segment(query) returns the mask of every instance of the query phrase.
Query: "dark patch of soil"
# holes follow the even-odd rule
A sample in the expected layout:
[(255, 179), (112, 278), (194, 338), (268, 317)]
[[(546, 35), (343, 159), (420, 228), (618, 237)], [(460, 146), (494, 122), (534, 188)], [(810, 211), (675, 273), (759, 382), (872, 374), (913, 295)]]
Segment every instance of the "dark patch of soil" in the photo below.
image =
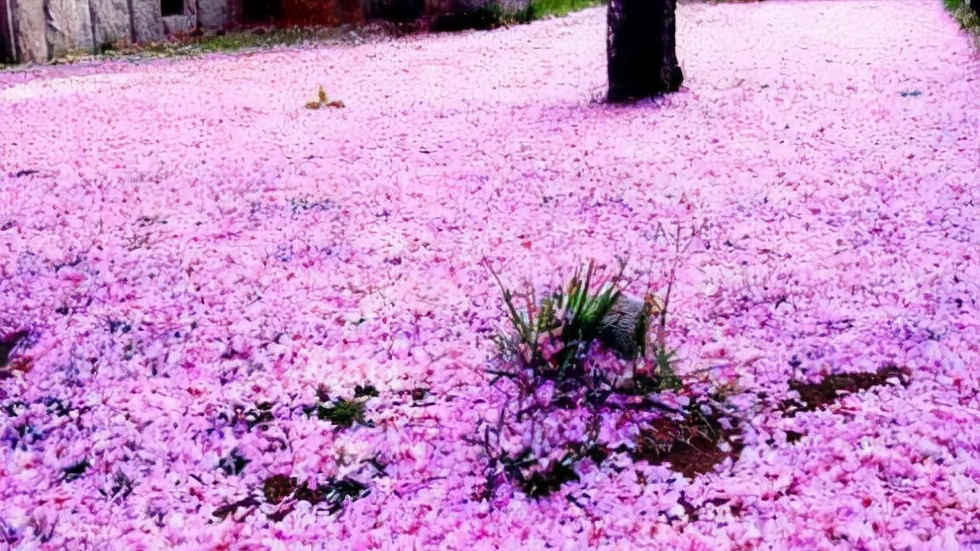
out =
[(897, 378), (903, 386), (907, 387), (911, 378), (911, 371), (907, 368), (902, 368), (892, 365), (881, 368), (873, 373), (853, 373), (828, 375), (818, 382), (806, 382), (795, 380), (789, 381), (789, 388), (800, 395), (800, 400), (788, 399), (783, 401), (780, 405), (780, 409), (786, 417), (792, 417), (801, 411), (812, 411), (823, 408), (837, 400), (841, 393), (853, 393), (888, 384), (889, 379)]
[[(672, 469), (688, 478), (693, 478), (697, 475), (710, 472), (727, 457), (736, 462), (744, 448), (736, 431), (724, 429), (717, 417), (696, 415), (691, 415), (681, 422), (666, 418), (659, 419), (643, 430), (638, 441), (638, 446), (632, 453), (634, 460), (643, 460), (655, 464), (668, 464)], [(729, 450), (725, 451), (720, 448), (721, 443), (727, 443)]]

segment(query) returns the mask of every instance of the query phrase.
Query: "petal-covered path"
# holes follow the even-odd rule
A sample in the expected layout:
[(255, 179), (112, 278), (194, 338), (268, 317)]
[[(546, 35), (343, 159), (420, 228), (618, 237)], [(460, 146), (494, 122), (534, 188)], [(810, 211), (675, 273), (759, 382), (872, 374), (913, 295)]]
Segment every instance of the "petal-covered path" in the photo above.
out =
[[(0, 73), (0, 338), (0, 451), (0, 549), (526, 549), (936, 549), (980, 549), (980, 114), (980, 58), (937, 0), (768, 1), (752, 4), (680, 4), (677, 52), (686, 75), (685, 88), (665, 99), (624, 107), (603, 105), (605, 29), (601, 8), (510, 29), (419, 37), (348, 47), (301, 48), (176, 60), (47, 67)], [(726, 382), (745, 421), (742, 457), (693, 478), (617, 455), (551, 496), (536, 500), (501, 489), (490, 502), (478, 498), (485, 459), (471, 438), (494, 414), (485, 370), (495, 349), (490, 331), (505, 317), (486, 263), (513, 286), (554, 287), (590, 258), (607, 263), (627, 255), (635, 293), (664, 288), (671, 266), (677, 266), (667, 339), (680, 350), (682, 372)], [(777, 405), (793, 395), (788, 383), (834, 373), (868, 372), (891, 365), (910, 370), (911, 380), (844, 397), (826, 409), (784, 417)], [(364, 483), (370, 493), (334, 512), (300, 499), (285, 512), (268, 486), (277, 474), (311, 485), (347, 478)], [(366, 423), (343, 429), (303, 412), (322, 384), (333, 398), (372, 385), (380, 392), (366, 403)], [(306, 109), (320, 85), (345, 108)]]

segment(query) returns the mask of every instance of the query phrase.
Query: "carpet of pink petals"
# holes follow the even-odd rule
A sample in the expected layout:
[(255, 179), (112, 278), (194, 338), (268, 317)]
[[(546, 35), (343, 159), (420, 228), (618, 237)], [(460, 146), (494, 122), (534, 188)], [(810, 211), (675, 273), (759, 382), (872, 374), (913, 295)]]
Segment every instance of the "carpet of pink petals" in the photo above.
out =
[[(426, 549), (929, 550), (980, 549), (980, 63), (976, 51), (936, 0), (850, 0), (678, 6), (678, 51), (687, 82), (677, 95), (624, 107), (605, 106), (605, 26), (601, 8), (504, 30), (413, 37), (358, 46), (306, 47), (195, 58), (41, 67), (0, 74), (0, 334), (27, 331), (0, 382), (0, 550)], [(492, 330), (506, 318), (487, 264), (512, 287), (554, 288), (588, 260), (611, 263), (627, 255), (633, 293), (664, 289), (670, 266), (677, 266), (667, 338), (681, 353), (680, 372), (730, 384), (746, 426), (744, 453), (693, 479), (619, 455), (538, 501), (504, 488), (490, 502), (477, 499), (486, 461), (470, 438), (495, 413), (488, 405)], [(277, 523), (266, 515), (271, 505), (221, 521), (212, 514), (221, 506), (261, 492), (262, 481), (277, 473), (312, 483), (346, 476), (366, 483), (371, 493), (335, 514), (303, 502)], [(823, 374), (873, 371), (889, 364), (910, 369), (912, 380), (845, 396), (826, 409), (784, 418), (777, 409), (792, 379), (816, 380)], [(333, 396), (350, 396), (356, 385), (374, 384), (381, 395), (366, 402), (369, 425), (340, 430), (301, 411), (323, 383)], [(233, 412), (272, 402), (272, 422), (250, 430)], [(306, 109), (320, 85), (345, 108)], [(218, 468), (235, 448), (249, 462), (238, 476)], [(91, 466), (77, 477), (65, 471), (84, 460)], [(431, 389), (422, 402), (409, 396), (419, 386)], [(805, 435), (789, 444), (786, 431)]]

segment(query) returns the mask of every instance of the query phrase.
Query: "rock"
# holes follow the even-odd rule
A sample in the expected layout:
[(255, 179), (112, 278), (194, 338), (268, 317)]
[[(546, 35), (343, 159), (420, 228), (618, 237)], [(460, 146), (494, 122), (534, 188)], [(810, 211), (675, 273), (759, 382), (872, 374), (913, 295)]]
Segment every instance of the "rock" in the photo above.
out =
[(226, 28), (228, 24), (228, 3), (224, 0), (198, 0), (197, 5), (197, 21), (201, 28), (212, 30), (222, 30)]
[(91, 53), (93, 49), (91, 18), (89, 11), (89, 0), (47, 0), (46, 7), (46, 36), (49, 57), (60, 57), (74, 51), (81, 50)]
[(194, 20), (190, 16), (182, 15), (177, 15), (175, 16), (166, 16), (162, 18), (164, 33), (168, 35), (185, 35), (191, 33), (195, 28)]
[(16, 22), (13, 33), (14, 42), (17, 46), (17, 57), (20, 62), (43, 62), (48, 60), (48, 49), (45, 37), (46, 24), (44, 2), (43, 0), (8, 0), (13, 18)]
[(133, 38), (131, 33), (129, 9), (127, 0), (88, 0), (92, 11), (94, 45), (97, 49), (120, 42), (131, 42)]
[(161, 8), (159, 0), (132, 0), (132, 13), (133, 37), (136, 42), (142, 44), (159, 41), (163, 38), (163, 25), (162, 21)]
[(599, 336), (600, 341), (607, 347), (626, 359), (634, 360), (645, 354), (651, 317), (659, 315), (663, 307), (659, 300), (651, 295), (644, 300), (622, 294), (603, 319), (603, 328)]

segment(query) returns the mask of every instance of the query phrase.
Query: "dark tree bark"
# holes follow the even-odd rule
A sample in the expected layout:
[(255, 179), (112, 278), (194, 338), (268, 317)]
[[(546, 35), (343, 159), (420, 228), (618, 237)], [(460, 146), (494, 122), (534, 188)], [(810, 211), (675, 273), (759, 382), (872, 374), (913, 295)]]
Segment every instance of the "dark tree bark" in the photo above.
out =
[(678, 90), (683, 82), (683, 75), (676, 56), (675, 23), (676, 0), (609, 0), (607, 20), (607, 36), (608, 102), (618, 102), (639, 99)]
[(973, 11), (977, 14), (980, 15), (980, 0), (970, 0), (970, 6)]

